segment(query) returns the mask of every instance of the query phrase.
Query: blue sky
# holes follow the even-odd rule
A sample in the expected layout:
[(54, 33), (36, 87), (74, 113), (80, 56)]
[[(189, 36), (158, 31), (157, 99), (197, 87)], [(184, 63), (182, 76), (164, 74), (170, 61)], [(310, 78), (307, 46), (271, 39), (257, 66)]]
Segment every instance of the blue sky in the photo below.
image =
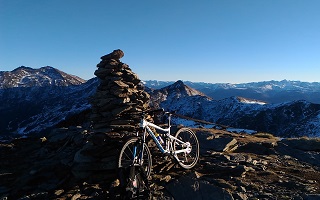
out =
[(49, 1), (39, 0), (0, 0), (0, 71), (10, 71), (22, 65), (37, 68), (49, 65), (71, 74), (87, 79), (92, 78), (100, 57), (117, 49), (122, 49), (125, 54), (121, 61), (127, 63), (136, 74), (143, 80), (186, 80), (199, 82), (222, 83), (239, 83), (286, 79), (313, 82), (320, 82), (320, 0), (204, 0), (199, 1), (189, 0), (119, 0), (115, 1), (101, 0), (53, 0)]

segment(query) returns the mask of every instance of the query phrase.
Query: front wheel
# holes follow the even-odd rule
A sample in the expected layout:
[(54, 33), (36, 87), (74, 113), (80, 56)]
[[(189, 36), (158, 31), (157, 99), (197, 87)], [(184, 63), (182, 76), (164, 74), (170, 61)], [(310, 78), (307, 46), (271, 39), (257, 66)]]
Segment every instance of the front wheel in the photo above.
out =
[[(121, 168), (128, 168), (132, 166), (141, 166), (144, 171), (146, 177), (148, 178), (151, 175), (152, 158), (150, 151), (148, 147), (145, 143), (142, 145), (138, 138), (131, 138), (125, 143), (120, 152), (118, 163), (118, 167)], [(141, 154), (142, 151), (142, 156)]]
[(175, 157), (178, 162), (180, 166), (186, 169), (190, 169), (195, 166), (199, 158), (199, 143), (195, 133), (190, 129), (188, 128), (182, 128), (177, 131), (177, 132), (175, 136), (178, 140), (174, 140), (173, 143), (174, 151), (177, 152), (175, 156)]

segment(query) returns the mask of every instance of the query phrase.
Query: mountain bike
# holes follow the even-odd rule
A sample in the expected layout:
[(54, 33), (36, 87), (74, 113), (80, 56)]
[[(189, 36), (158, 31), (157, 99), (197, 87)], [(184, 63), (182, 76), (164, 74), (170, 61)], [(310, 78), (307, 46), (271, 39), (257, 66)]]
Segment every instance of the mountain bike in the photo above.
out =
[[(129, 139), (123, 146), (120, 152), (118, 163), (118, 167), (130, 169), (130, 178), (131, 186), (135, 187), (139, 187), (140, 179), (145, 179), (149, 177), (151, 173), (152, 163), (152, 156), (149, 148), (146, 142), (146, 138), (150, 135), (153, 140), (160, 151), (162, 153), (166, 155), (170, 155), (173, 159), (177, 161), (180, 166), (185, 169), (190, 169), (195, 166), (199, 158), (199, 143), (196, 135), (190, 128), (180, 128), (175, 134), (175, 136), (171, 135), (171, 117), (173, 113), (169, 112), (165, 112), (168, 117), (168, 125), (166, 128), (162, 128), (154, 123), (147, 121), (146, 116), (159, 112), (164, 112), (163, 108), (158, 110), (144, 111), (137, 114), (140, 116), (140, 131), (137, 132), (135, 136)], [(160, 134), (150, 128), (163, 132)]]

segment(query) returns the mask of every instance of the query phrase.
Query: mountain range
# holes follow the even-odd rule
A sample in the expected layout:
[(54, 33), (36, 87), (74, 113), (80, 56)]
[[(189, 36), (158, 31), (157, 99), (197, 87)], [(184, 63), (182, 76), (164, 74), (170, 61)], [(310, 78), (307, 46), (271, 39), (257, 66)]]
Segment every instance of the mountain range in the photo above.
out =
[(90, 108), (91, 106), (88, 100), (91, 95), (93, 95), (98, 84), (98, 79), (92, 79), (87, 81), (75, 76), (68, 74), (49, 66), (38, 69), (34, 69), (27, 67), (20, 67), (10, 72), (0, 72), (0, 114), (0, 136), (9, 136), (13, 134), (25, 134), (42, 132), (56, 125), (60, 122), (73, 115)]
[[(188, 93), (191, 87), (185, 85), (182, 81), (178, 82), (160, 89), (148, 91), (151, 95), (152, 104), (165, 109), (174, 111), (182, 115), (192, 118), (199, 119), (214, 123), (236, 128), (253, 130), (261, 132), (268, 132), (283, 137), (292, 137), (308, 135), (309, 136), (320, 136), (320, 104), (316, 104), (303, 100), (299, 100), (273, 104), (269, 104), (263, 101), (250, 99), (236, 96), (233, 96), (219, 100), (215, 100), (201, 92), (197, 92), (193, 88), (192, 93)], [(175, 122), (191, 125), (190, 120), (183, 120), (179, 119)]]
[[(166, 110), (174, 111), (185, 116), (237, 128), (254, 130), (260, 132), (267, 132), (282, 137), (311, 136), (320, 136), (320, 103), (320, 83), (312, 83), (283, 80), (241, 84), (218, 84), (185, 82), (143, 81), (147, 91), (151, 96), (150, 105), (155, 108), (162, 107)], [(52, 67), (47, 66), (39, 69), (34, 69), (27, 67), (20, 67), (10, 72), (0, 72), (0, 136), (9, 136), (16, 134), (27, 134), (43, 132), (70, 118), (90, 110), (90, 99), (99, 84), (99, 80), (95, 78), (86, 81), (78, 77), (70, 75)], [(175, 122), (190, 125), (190, 120), (175, 118)]]
[(0, 71), (0, 89), (12, 88), (19, 87), (34, 87), (57, 86), (64, 86), (79, 85), (85, 83), (86, 81), (76, 76), (65, 73), (59, 70), (49, 66), (43, 67), (39, 69), (35, 69), (28, 67), (22, 66), (17, 68), (12, 71)]
[[(184, 83), (189, 86), (205, 94), (214, 99), (219, 100), (233, 96), (240, 96), (245, 98), (254, 99), (260, 100), (269, 103), (280, 103), (297, 100), (305, 100), (314, 103), (320, 103), (320, 82), (311, 82), (291, 81), (287, 80), (277, 81), (272, 80), (272, 81), (255, 82), (247, 83), (236, 84), (226, 83), (211, 83), (195, 82), (185, 81)], [(165, 87), (174, 83), (173, 81), (164, 81), (148, 80), (143, 83), (148, 87), (158, 89)]]

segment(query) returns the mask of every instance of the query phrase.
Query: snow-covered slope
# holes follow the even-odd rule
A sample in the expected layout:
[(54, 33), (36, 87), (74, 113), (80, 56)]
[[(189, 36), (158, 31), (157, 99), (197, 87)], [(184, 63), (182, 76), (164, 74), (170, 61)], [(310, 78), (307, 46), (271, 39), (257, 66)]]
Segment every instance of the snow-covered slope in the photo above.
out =
[[(320, 113), (320, 104), (315, 104), (305, 101), (295, 101), (277, 104), (267, 104), (266, 102), (235, 96), (219, 100), (214, 100), (202, 95), (186, 95), (180, 98), (176, 98), (173, 96), (168, 95), (164, 98), (160, 99), (157, 103), (158, 106), (168, 110), (175, 111), (180, 114), (193, 118), (233, 127), (254, 130), (261, 132), (268, 132), (282, 137), (305, 136), (320, 136), (320, 123), (319, 119)], [(158, 94), (162, 89), (158, 90), (154, 90), (152, 94)], [(181, 122), (180, 118), (177, 123)], [(156, 98), (160, 96), (152, 96)], [(170, 86), (165, 87), (170, 89)]]
[(69, 116), (79, 113), (91, 107), (88, 99), (95, 91), (98, 85), (98, 79), (92, 79), (87, 82), (75, 76), (67, 74), (51, 67), (44, 67), (39, 69), (35, 69), (23, 67), (19, 67), (11, 72), (0, 72), (1, 83), (0, 94), (0, 136), (14, 134), (22, 134), (37, 133), (45, 130), (55, 125)]
[(0, 94), (0, 98), (1, 102), (0, 107), (0, 135), (17, 134), (21, 134), (38, 133), (59, 123), (68, 117), (81, 112), (91, 107), (88, 98), (93, 95), (97, 87), (98, 83), (98, 79), (92, 79), (83, 84), (75, 86), (68, 86), (60, 87), (56, 86), (38, 87), (33, 87), (11, 88), (3, 90)]

